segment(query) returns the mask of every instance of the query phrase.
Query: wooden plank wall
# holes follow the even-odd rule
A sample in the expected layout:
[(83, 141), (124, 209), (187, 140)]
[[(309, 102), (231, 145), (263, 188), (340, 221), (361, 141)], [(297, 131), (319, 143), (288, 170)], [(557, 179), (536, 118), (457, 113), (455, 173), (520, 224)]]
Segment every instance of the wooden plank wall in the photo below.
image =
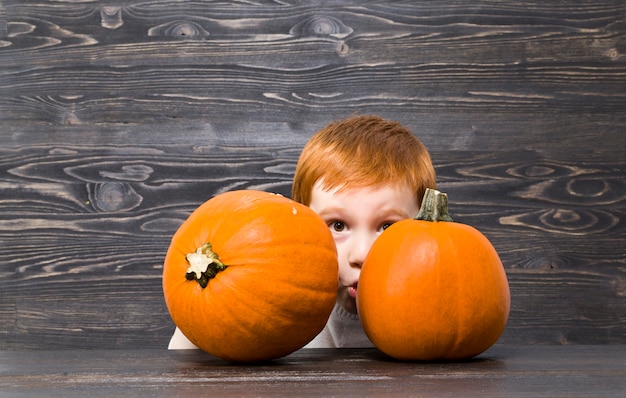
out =
[(453, 217), (480, 229), (493, 241), (506, 267), (512, 291), (512, 313), (501, 342), (529, 344), (626, 343), (625, 167), (626, 111), (626, 7), (622, 0), (536, 1), (492, 1), (488, 0), (375, 2), (365, 1), (106, 1), (0, 1), (0, 349), (165, 347), (173, 328), (162, 299), (160, 272), (171, 235), (194, 208), (216, 193), (245, 187), (288, 194), (299, 150), (312, 133), (334, 119), (357, 113), (373, 113), (402, 122), (423, 140), (432, 153), (441, 189), (449, 193)]

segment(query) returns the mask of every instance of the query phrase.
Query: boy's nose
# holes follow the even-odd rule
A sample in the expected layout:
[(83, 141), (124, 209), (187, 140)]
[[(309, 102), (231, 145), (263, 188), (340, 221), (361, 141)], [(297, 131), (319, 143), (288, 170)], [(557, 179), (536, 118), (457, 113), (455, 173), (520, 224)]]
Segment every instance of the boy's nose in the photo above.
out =
[(375, 235), (367, 234), (359, 234), (361, 235), (356, 235), (352, 246), (350, 252), (349, 257), (349, 261), (351, 266), (360, 268), (362, 265), (376, 237)]

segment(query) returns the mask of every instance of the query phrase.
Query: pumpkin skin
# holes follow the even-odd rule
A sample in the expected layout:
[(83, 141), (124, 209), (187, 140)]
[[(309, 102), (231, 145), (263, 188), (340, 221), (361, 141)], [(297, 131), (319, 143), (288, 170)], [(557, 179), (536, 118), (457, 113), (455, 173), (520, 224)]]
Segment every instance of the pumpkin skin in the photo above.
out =
[[(279, 195), (253, 190), (241, 190), (219, 194), (198, 207), (175, 233), (165, 258), (162, 281), (166, 305), (175, 324), (188, 339), (202, 350), (228, 361), (247, 362), (270, 360), (284, 356), (304, 346), (322, 330), (333, 308), (336, 298), (338, 271), (336, 247), (332, 235), (323, 220), (308, 207)], [(195, 280), (188, 280), (186, 276), (189, 263), (185, 257), (207, 242), (227, 267), (210, 279), (204, 288)]]
[(408, 219), (395, 223), (385, 230), (374, 243), (362, 266), (357, 295), (357, 306), (360, 318), (367, 336), (384, 353), (399, 360), (455, 360), (471, 358), (483, 352), (496, 342), (506, 326), (510, 309), (510, 296), (507, 278), (498, 254), (485, 236), (473, 227), (455, 222)]

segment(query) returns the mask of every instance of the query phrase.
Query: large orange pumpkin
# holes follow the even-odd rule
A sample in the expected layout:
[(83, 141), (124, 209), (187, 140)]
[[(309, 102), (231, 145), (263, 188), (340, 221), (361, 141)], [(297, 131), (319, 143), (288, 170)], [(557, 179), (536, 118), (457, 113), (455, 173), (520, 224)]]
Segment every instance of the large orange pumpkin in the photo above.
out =
[(506, 326), (510, 308), (510, 299), (508, 281), (500, 259), (493, 246), (482, 233), (470, 226), (454, 222), (448, 217), (447, 194), (428, 189), (417, 218), (404, 220), (392, 225), (383, 232), (374, 243), (362, 267), (358, 289), (357, 301), (358, 311), (366, 334), (380, 350), (392, 357), (403, 360), (449, 360), (470, 358), (483, 352), (497, 341)]
[(219, 194), (197, 208), (180, 227), (173, 237), (165, 259), (162, 280), (165, 300), (173, 321), (188, 339), (204, 351), (226, 360), (246, 362), (268, 360), (284, 356), (302, 347), (316, 336), (324, 326), (335, 303), (338, 275), (336, 247), (332, 235), (322, 219), (309, 208), (283, 196), (259, 191), (243, 190)]

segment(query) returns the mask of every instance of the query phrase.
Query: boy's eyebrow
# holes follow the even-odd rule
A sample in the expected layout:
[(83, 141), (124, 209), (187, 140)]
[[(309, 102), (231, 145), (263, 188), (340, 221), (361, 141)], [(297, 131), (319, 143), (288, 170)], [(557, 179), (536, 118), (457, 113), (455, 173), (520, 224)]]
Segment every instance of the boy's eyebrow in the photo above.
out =
[(382, 211), (381, 212), (382, 215), (387, 216), (396, 215), (403, 218), (409, 218), (413, 216), (409, 214), (408, 214), (404, 211), (394, 208), (390, 208), (392, 209), (386, 209)]
[[(382, 209), (378, 213), (379, 216), (385, 218), (383, 217), (397, 216), (401, 218), (410, 218), (414, 216), (406, 213), (406, 212), (396, 208), (389, 208), (387, 209)], [(333, 214), (342, 215), (345, 213), (345, 208), (337, 206), (323, 208), (317, 212), (319, 216), (324, 216), (329, 214)]]
[(346, 210), (344, 208), (336, 206), (332, 206), (334, 207), (326, 207), (317, 212), (319, 216), (320, 215), (324, 215), (330, 213), (342, 213)]

